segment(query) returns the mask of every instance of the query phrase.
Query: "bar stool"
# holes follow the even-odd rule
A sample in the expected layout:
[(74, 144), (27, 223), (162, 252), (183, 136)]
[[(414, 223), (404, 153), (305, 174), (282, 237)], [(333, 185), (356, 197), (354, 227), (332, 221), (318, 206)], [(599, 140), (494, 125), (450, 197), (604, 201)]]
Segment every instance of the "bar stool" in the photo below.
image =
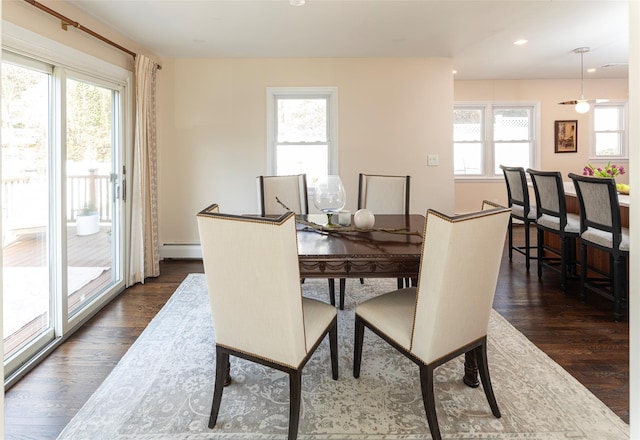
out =
[[(529, 272), (531, 259), (538, 259), (537, 246), (532, 246), (530, 240), (530, 225), (536, 223), (537, 216), (536, 211), (536, 207), (531, 205), (529, 199), (529, 194), (524, 167), (511, 167), (500, 165), (505, 177), (508, 196), (508, 205), (512, 210), (508, 227), (509, 255), (509, 260), (512, 260), (513, 251), (519, 252), (525, 256), (525, 263), (527, 272)], [(513, 244), (513, 222), (514, 218), (520, 221), (524, 224), (525, 232), (525, 246), (517, 246)], [(536, 249), (536, 256), (531, 256), (531, 249)]]
[[(574, 182), (580, 208), (581, 276), (581, 298), (586, 301), (586, 290), (591, 291), (613, 301), (614, 305), (614, 318), (617, 322), (622, 316), (622, 305), (627, 299), (627, 276), (626, 271), (629, 252), (629, 230), (621, 226), (620, 210), (615, 181), (613, 178), (603, 178), (577, 175), (570, 172), (569, 176)], [(597, 248), (610, 254), (610, 274), (603, 274), (588, 267), (587, 260), (589, 247)], [(589, 276), (589, 272), (596, 272), (599, 276)]]
[[(542, 266), (561, 272), (561, 290), (566, 291), (568, 272), (575, 276), (576, 262), (576, 240), (580, 233), (580, 218), (577, 214), (567, 213), (564, 189), (561, 173), (552, 171), (539, 171), (527, 169), (533, 184), (536, 200), (538, 242), (538, 278), (542, 278)], [(560, 251), (544, 245), (544, 237), (545, 231), (557, 235), (560, 239)]]

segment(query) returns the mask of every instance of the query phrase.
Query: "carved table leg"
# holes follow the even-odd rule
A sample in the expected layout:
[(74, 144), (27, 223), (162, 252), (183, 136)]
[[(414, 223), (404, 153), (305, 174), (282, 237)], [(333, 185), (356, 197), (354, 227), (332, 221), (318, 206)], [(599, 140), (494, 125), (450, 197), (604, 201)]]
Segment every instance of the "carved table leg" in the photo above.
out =
[(339, 281), (339, 308), (340, 310), (344, 310), (345, 291), (346, 289), (346, 279), (342, 277)]
[(330, 299), (330, 304), (334, 307), (336, 302), (335, 297), (335, 279), (330, 278), (329, 280), (328, 278), (328, 283)]
[(474, 388), (479, 387), (478, 374), (478, 369), (476, 356), (473, 350), (465, 353), (465, 361), (464, 365), (465, 369), (465, 373), (463, 378), (463, 382), (468, 386)]

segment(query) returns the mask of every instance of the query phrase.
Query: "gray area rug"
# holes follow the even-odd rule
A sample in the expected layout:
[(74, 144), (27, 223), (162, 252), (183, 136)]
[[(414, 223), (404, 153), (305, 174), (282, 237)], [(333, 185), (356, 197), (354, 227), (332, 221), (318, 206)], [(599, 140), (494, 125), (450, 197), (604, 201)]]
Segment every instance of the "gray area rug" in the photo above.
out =
[[(285, 439), (288, 425), (288, 378), (283, 373), (232, 357), (232, 384), (225, 389), (217, 426), (211, 431), (207, 426), (212, 397), (215, 365), (214, 337), (204, 275), (190, 274), (104, 382), (60, 435), (59, 439), (205, 439), (242, 440)], [(494, 388), (503, 418), (493, 418), (481, 388), (472, 389), (462, 384), (463, 356), (436, 369), (435, 385), (437, 412), (443, 437), (449, 439), (624, 439), (629, 437), (629, 427), (597, 398), (495, 312), (491, 318), (489, 334), (489, 362)], [(396, 280), (368, 280), (361, 286), (357, 280), (348, 280), (345, 310), (339, 312), (339, 381), (331, 380), (328, 340), (324, 340), (303, 371), (302, 398), (299, 439), (416, 440), (430, 438), (419, 385), (418, 368), (369, 331), (365, 333), (361, 378), (356, 380), (352, 377), (354, 305), (368, 297), (395, 289)], [(328, 301), (326, 280), (306, 279), (302, 294)]]

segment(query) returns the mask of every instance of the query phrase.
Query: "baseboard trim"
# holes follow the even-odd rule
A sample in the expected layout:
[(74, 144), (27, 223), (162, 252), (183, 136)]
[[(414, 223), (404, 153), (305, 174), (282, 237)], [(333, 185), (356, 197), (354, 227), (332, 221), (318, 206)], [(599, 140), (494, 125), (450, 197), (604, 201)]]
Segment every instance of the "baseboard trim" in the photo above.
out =
[(202, 259), (202, 255), (201, 246), (198, 244), (162, 244), (160, 248), (160, 255), (162, 259)]

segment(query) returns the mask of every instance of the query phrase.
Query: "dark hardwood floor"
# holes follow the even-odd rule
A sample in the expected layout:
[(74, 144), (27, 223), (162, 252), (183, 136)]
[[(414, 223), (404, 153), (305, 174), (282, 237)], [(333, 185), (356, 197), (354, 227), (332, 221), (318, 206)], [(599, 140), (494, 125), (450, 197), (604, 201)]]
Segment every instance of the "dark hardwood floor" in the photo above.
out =
[[(61, 431), (105, 378), (188, 273), (203, 272), (201, 261), (162, 261), (161, 276), (130, 288), (124, 292), (24, 378), (5, 393), (5, 439), (55, 439)], [(529, 275), (525, 272), (523, 255), (515, 254), (511, 263), (504, 257), (494, 304), (494, 308), (533, 342), (598, 397), (626, 422), (629, 423), (629, 330), (628, 319), (614, 323), (612, 306), (609, 301), (594, 297), (586, 304), (579, 300), (577, 283), (573, 282), (565, 295), (559, 288), (559, 275), (549, 271), (544, 272), (542, 283), (538, 280), (534, 261)]]

